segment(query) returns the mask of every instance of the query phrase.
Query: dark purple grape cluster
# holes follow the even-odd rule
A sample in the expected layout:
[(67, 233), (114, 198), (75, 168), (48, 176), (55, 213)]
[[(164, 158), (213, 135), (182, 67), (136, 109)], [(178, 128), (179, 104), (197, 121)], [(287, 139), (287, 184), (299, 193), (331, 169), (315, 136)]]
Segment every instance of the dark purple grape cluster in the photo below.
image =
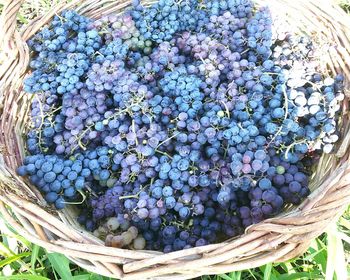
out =
[(85, 88), (79, 90), (77, 89), (71, 91), (70, 93), (66, 93), (62, 98), (62, 107), (61, 114), (56, 117), (56, 121), (57, 125), (60, 124), (60, 129), (56, 128), (56, 132), (62, 132), (60, 133), (56, 133), (53, 140), (56, 145), (55, 150), (56, 154), (64, 154), (69, 155), (81, 147), (86, 145), (94, 140), (96, 136), (92, 129), (87, 132), (88, 128), (93, 127), (95, 123), (103, 119), (103, 115), (107, 110), (107, 100), (108, 96), (104, 93), (91, 91)]
[(28, 175), (31, 183), (33, 183), (45, 196), (46, 201), (49, 203), (53, 203), (57, 209), (61, 209), (65, 207), (66, 204), (77, 199), (81, 199), (77, 193), (85, 188), (86, 178), (90, 176), (91, 172), (87, 165), (85, 164), (84, 156), (79, 154), (70, 159), (64, 159), (54, 155), (49, 155), (37, 154), (25, 158), (24, 165), (18, 168), (18, 174), (22, 176)]
[(130, 14), (134, 20), (136, 26), (145, 39), (149, 39), (157, 43), (160, 43), (164, 41), (170, 41), (175, 33), (187, 30), (192, 30), (196, 29), (198, 22), (205, 14), (200, 9), (198, 1), (194, 0), (183, 1), (161, 0), (155, 4), (147, 8), (141, 5), (140, 1), (135, 0), (133, 4), (133, 9), (131, 9)]
[(301, 163), (291, 164), (285, 161), (281, 160), (278, 156), (274, 155), (271, 159), (272, 165), (267, 172), (269, 179), (272, 183), (279, 191), (279, 193), (285, 202), (291, 203), (296, 205), (300, 204), (302, 200), (305, 196), (309, 194), (308, 183), (308, 179), (307, 172), (304, 165)]
[(27, 142), (27, 148), (30, 153), (35, 154), (39, 153), (41, 149), (47, 152), (52, 148), (52, 141), (55, 134), (54, 122), (58, 107), (58, 98), (56, 95), (52, 95), (49, 91), (44, 91), (37, 94), (33, 100), (31, 106), (31, 126), (32, 130), (28, 133)]
[(34, 95), (31, 112), (32, 125), (27, 138), (27, 149), (30, 154), (18, 170), (19, 176), (29, 175), (30, 180), (44, 194), (47, 201), (60, 209), (69, 204), (76, 204), (81, 211), (78, 221), (97, 236), (105, 239), (106, 246), (155, 250), (167, 252), (218, 242), (242, 233), (246, 227), (278, 214), (289, 204), (298, 205), (310, 192), (308, 187), (312, 164), (323, 154), (332, 152), (339, 137), (338, 118), (343, 98), (342, 75), (331, 77), (320, 74), (317, 62), (317, 47), (311, 39), (284, 31), (278, 35), (268, 7), (255, 8), (251, 0), (226, 0), (186, 1), (162, 0), (148, 7), (142, 7), (138, 1), (123, 15), (110, 15), (94, 21), (67, 10), (28, 42), (33, 52), (31, 64), (34, 73), (25, 81), (25, 90)]

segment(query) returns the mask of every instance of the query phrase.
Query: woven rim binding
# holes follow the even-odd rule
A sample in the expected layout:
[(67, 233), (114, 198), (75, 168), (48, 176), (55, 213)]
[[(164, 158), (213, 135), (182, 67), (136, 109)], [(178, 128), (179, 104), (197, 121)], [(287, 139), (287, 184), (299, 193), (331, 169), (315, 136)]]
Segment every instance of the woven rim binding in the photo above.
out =
[[(348, 147), (350, 143), (349, 120), (348, 110), (350, 91), (345, 91), (346, 97), (342, 108), (341, 127), (341, 139), (335, 155), (322, 157), (313, 176), (311, 187), (313, 191), (300, 206), (278, 216), (249, 227), (244, 235), (221, 243), (164, 254), (156, 251), (136, 251), (105, 247), (103, 242), (79, 227), (72, 212), (68, 210), (58, 212), (48, 207), (38, 191), (15, 173), (16, 167), (20, 164), (24, 154), (23, 133), (26, 129), (30, 100), (30, 96), (22, 91), (23, 78), (28, 70), (29, 50), (25, 42), (30, 38), (57, 13), (65, 9), (74, 9), (86, 16), (96, 18), (112, 13), (120, 13), (131, 1), (95, 0), (82, 1), (74, 0), (69, 3), (63, 1), (47, 13), (35, 19), (19, 32), (16, 27), (16, 15), (23, 1), (13, 1), (7, 0), (1, 18), (2, 37), (1, 48), (3, 52), (0, 59), (3, 63), (0, 72), (0, 211), (7, 222), (20, 234), (30, 241), (43, 247), (50, 251), (64, 254), (74, 262), (90, 271), (110, 277), (126, 279), (187, 279), (206, 274), (216, 274), (256, 267), (271, 262), (281, 262), (301, 254), (307, 249), (311, 240), (324, 232), (328, 225), (340, 216), (350, 202), (350, 172)], [(320, 67), (325, 74), (344, 73), (346, 77), (345, 86), (349, 90), (350, 78), (350, 18), (336, 5), (330, 1), (304, 0), (257, 0), (258, 4), (268, 4), (273, 14), (278, 14), (288, 19), (289, 24), (316, 38), (324, 47)]]

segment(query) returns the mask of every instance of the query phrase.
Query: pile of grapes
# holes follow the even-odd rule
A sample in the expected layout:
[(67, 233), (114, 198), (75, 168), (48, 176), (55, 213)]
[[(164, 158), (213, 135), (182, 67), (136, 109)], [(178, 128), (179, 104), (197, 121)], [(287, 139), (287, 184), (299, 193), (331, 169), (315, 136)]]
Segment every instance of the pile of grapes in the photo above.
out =
[(71, 11), (64, 11), (27, 42), (32, 51), (30, 66), (32, 73), (24, 82), (24, 91), (33, 94), (31, 109), (31, 128), (27, 135), (27, 156), (18, 171), (19, 175), (29, 177), (31, 183), (41, 191), (47, 202), (60, 209), (73, 203), (81, 212), (78, 220), (85, 228), (104, 240), (107, 245), (121, 248), (148, 249), (168, 252), (218, 242), (242, 233), (246, 227), (280, 213), (286, 204), (298, 204), (309, 194), (308, 181), (313, 163), (324, 153), (331, 153), (339, 136), (337, 125), (342, 99), (343, 76), (330, 77), (318, 72), (316, 47), (311, 39), (287, 32), (276, 32), (268, 7), (256, 7), (248, 0), (189, 0), (183, 1), (162, 0), (147, 8), (136, 2), (122, 15), (109, 15), (97, 20), (90, 19)]

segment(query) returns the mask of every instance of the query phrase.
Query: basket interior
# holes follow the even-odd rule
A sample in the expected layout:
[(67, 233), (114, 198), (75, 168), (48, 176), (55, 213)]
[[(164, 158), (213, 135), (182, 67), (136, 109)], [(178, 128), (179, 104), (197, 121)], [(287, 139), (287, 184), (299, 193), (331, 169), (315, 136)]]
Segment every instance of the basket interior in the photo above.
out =
[[(278, 2), (268, 3), (274, 22), (273, 29), (280, 28), (281, 24), (285, 26), (291, 33), (309, 37), (312, 39), (319, 48), (318, 59), (319, 72), (325, 75), (333, 76), (344, 71), (342, 67), (334, 63), (334, 59), (342, 59), (337, 52), (338, 45), (327, 35), (329, 26), (318, 24), (313, 21), (318, 21), (319, 17), (315, 13), (313, 18), (309, 18), (309, 14), (297, 12), (301, 9), (304, 13), (305, 8), (288, 3), (289, 9), (283, 9), (281, 14), (281, 9), (284, 5), (283, 1)], [(314, 166), (310, 178), (309, 188), (312, 191), (316, 190), (319, 186), (339, 165), (349, 145), (348, 141), (345, 137), (349, 131), (347, 111), (347, 104), (344, 104), (343, 111), (339, 120), (339, 126), (341, 129), (341, 137), (337, 144), (335, 154), (323, 154), (318, 164)], [(16, 134), (17, 148), (18, 151), (16, 159), (17, 166), (20, 165), (25, 154), (25, 136), (28, 132), (30, 128), (30, 116), (29, 118), (30, 105), (35, 96), (21, 91), (20, 98), (16, 100), (17, 111), (12, 112), (15, 125), (12, 129), (14, 134)], [(76, 11), (92, 18), (97, 19), (104, 15), (115, 14), (122, 14), (131, 3), (128, 1), (121, 3), (121, 1), (106, 1), (105, 5), (95, 10), (89, 10), (89, 1), (84, 1), (87, 2), (87, 8), (83, 5), (76, 7)], [(266, 5), (266, 1), (260, 0), (256, 2), (258, 6), (262, 6)], [(144, 5), (150, 5), (156, 1), (144, 1)], [(38, 197), (43, 205), (47, 204), (41, 196)], [(75, 215), (74, 206), (69, 207), (73, 215)], [(297, 206), (287, 206), (286, 209), (290, 209)], [(22, 79), (31, 73), (26, 72)], [(350, 83), (347, 77), (346, 84)], [(33, 187), (29, 186), (33, 192)], [(344, 103), (348, 102), (347, 98)]]

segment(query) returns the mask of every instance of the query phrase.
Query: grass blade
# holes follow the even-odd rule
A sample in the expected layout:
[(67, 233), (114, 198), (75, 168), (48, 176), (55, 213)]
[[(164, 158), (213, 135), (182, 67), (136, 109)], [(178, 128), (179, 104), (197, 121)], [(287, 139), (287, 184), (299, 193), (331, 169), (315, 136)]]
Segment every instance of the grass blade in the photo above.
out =
[(323, 279), (323, 276), (318, 273), (300, 272), (295, 272), (297, 273), (289, 274), (284, 274), (279, 276), (278, 280), (300, 280), (319, 279)]
[(5, 276), (0, 276), (0, 280), (49, 280), (51, 279), (41, 276), (34, 275), (28, 274), (17, 274), (19, 275)]
[(336, 240), (336, 252), (335, 267), (334, 267), (337, 278), (338, 279), (348, 279), (347, 276), (347, 267), (345, 257), (344, 247), (343, 246), (342, 239), (338, 237), (337, 239), (337, 235), (334, 235)]
[(69, 264), (70, 264), (69, 260), (63, 255), (62, 254), (54, 253), (47, 253), (47, 256), (51, 264), (54, 269), (59, 275), (62, 279), (70, 279), (73, 277), (72, 276)]
[(220, 277), (220, 279), (229, 280), (234, 280), (232, 278), (225, 274), (224, 274), (217, 275)]
[(80, 275), (77, 275), (72, 277), (71, 279), (74, 280), (91, 280), (91, 275), (89, 274), (84, 274)]
[(271, 278), (272, 267), (272, 263), (269, 263), (265, 265), (264, 272), (264, 278), (262, 279), (266, 280), (270, 280)]
[(240, 271), (236, 272), (236, 280), (241, 280), (242, 273), (243, 272)]
[(14, 255), (5, 259), (1, 261), (0, 262), (0, 268), (6, 265), (11, 264), (11, 263), (16, 261), (24, 257), (30, 256), (31, 253), (29, 252), (25, 252), (17, 255)]
[(342, 217), (339, 219), (339, 224), (349, 230), (350, 230), (350, 221), (349, 221), (346, 219)]
[(40, 248), (38, 245), (34, 244), (33, 243), (31, 258), (31, 265), (32, 269), (35, 269), (35, 265), (37, 260)]
[(89, 280), (111, 280), (111, 278), (105, 277), (100, 275), (94, 274), (90, 274), (90, 276)]
[(238, 272), (231, 272), (229, 275), (232, 280), (241, 280), (241, 271), (236, 271)]
[(337, 232), (337, 235), (339, 240), (343, 240), (344, 241), (350, 245), (350, 236), (349, 236), (342, 232)]
[(327, 255), (326, 275), (325, 280), (332, 280), (334, 275), (337, 255), (337, 242), (336, 237), (334, 233), (336, 225), (334, 224), (335, 225), (331, 225), (330, 229), (327, 232), (327, 241), (328, 239), (327, 249), (328, 257)]
[(317, 252), (318, 252), (315, 256), (314, 254), (313, 260), (317, 263), (321, 265), (323, 273), (324, 272), (326, 271), (327, 261), (327, 248), (323, 242), (319, 239), (316, 239), (316, 241), (310, 244), (315, 246), (312, 246), (310, 251)]
[(19, 13), (18, 16), (18, 20), (23, 24), (27, 24), (28, 22), (28, 20), (23, 16)]

